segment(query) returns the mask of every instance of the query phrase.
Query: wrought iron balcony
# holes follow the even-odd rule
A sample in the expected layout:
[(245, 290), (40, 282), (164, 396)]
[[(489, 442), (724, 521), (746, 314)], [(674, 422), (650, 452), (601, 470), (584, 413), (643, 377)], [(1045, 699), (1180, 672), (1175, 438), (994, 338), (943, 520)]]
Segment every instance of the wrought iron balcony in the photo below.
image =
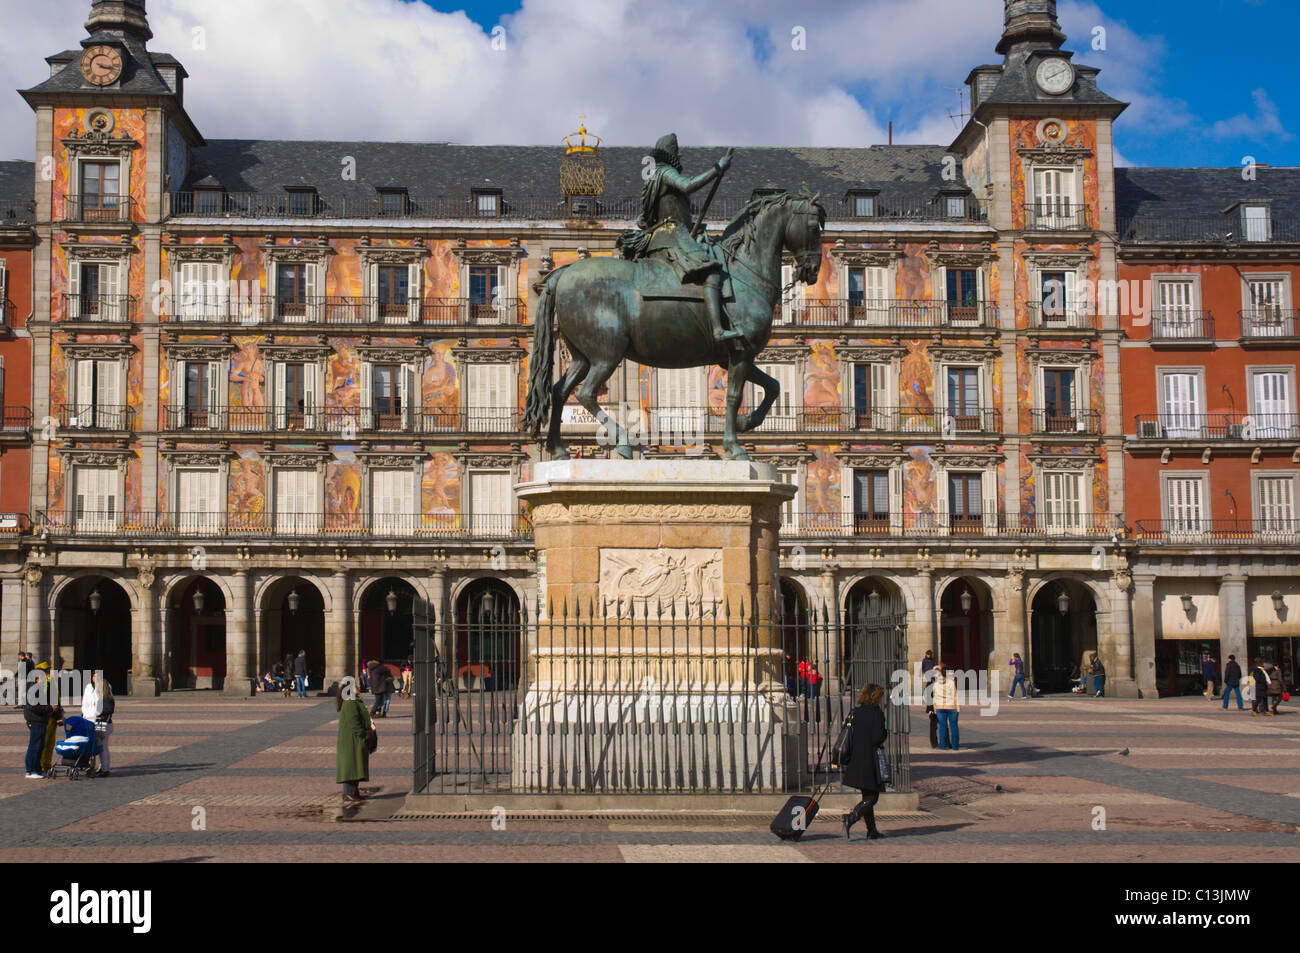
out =
[(1101, 414), (1094, 411), (1084, 411), (1068, 412), (1058, 409), (1035, 409), (1031, 411), (1033, 433), (1038, 434), (1068, 435), (1073, 434), (1096, 435), (1100, 434), (1102, 425)]
[(217, 541), (228, 538), (280, 538), (338, 540), (471, 538), (508, 539), (526, 537), (533, 532), (528, 517), (522, 514), (462, 514), (452, 513), (398, 514), (301, 512), (219, 514), (209, 512), (123, 513), (119, 511), (72, 510), (38, 513), (35, 529), (60, 537), (101, 537), (143, 539), (199, 539)]
[(1242, 339), (1257, 340), (1266, 345), (1270, 340), (1280, 338), (1295, 338), (1300, 336), (1300, 311), (1269, 308), (1239, 311), (1242, 325)]
[(166, 305), (165, 311), (168, 321), (184, 323), (235, 323), (251, 326), (262, 324), (319, 324), (349, 326), (383, 325), (388, 326), (448, 325), (459, 326), (518, 325), (526, 322), (526, 299), (500, 299), (496, 304), (477, 302), (467, 298), (427, 298), (396, 303), (382, 302), (375, 297), (313, 296), (290, 299), (271, 296), (257, 296), (244, 299), (231, 298), (223, 291), (206, 291), (173, 295)]
[(165, 429), (179, 431), (262, 432), (293, 432), (334, 434), (350, 440), (349, 433), (491, 433), (518, 434), (520, 415), (517, 408), (470, 408), (446, 410), (441, 408), (337, 406), (316, 409), (303, 405), (272, 405), (259, 407), (235, 406), (210, 409), (183, 407), (172, 407), (165, 410)]
[(59, 404), (52, 407), (59, 429), (67, 431), (96, 431), (119, 432), (133, 430), (137, 409), (126, 405), (111, 404), (81, 403), (79, 404)]
[(1124, 533), (1122, 522), (1115, 514), (1083, 514), (1075, 511), (1053, 514), (1008, 514), (996, 512), (990, 500), (982, 513), (963, 515), (940, 510), (931, 512), (881, 512), (852, 514), (816, 512), (798, 512), (783, 523), (781, 534), (786, 537), (823, 538), (862, 537), (868, 538), (967, 537), (1000, 538), (1049, 538), (1062, 537), (1107, 538)]
[(1137, 541), (1155, 543), (1201, 545), (1208, 543), (1251, 544), (1277, 544), (1293, 546), (1300, 542), (1300, 519), (1287, 516), (1262, 519), (1206, 519), (1194, 518), (1138, 520), (1135, 525)]
[(63, 305), (63, 321), (71, 321), (117, 323), (128, 323), (134, 320), (136, 299), (130, 295), (93, 295), (64, 293), (62, 297)]
[(1032, 329), (1067, 331), (1093, 331), (1101, 329), (1101, 316), (1095, 312), (1091, 312), (1083, 302), (1072, 307), (1056, 306), (1046, 306), (1041, 302), (1027, 302), (1026, 306), (1029, 316), (1029, 325)]
[(778, 305), (774, 312), (774, 324), (779, 325), (879, 328), (883, 330), (899, 330), (961, 328), (996, 328), (998, 320), (998, 307), (986, 302), (958, 303), (941, 300), (867, 299), (847, 298), (830, 299), (792, 298)]
[(1173, 440), (1200, 442), (1241, 440), (1246, 441), (1289, 440), (1300, 439), (1300, 415), (1284, 413), (1266, 413), (1244, 416), (1224, 414), (1194, 414), (1178, 413), (1136, 415), (1136, 440), (1168, 441)]
[(1151, 340), (1155, 343), (1207, 343), (1214, 340), (1213, 316), (1209, 310), (1156, 309), (1151, 312)]
[(32, 412), (29, 407), (4, 405), (0, 409), (0, 429), (7, 431), (26, 431), (32, 426)]
[(1072, 204), (1065, 202), (1043, 202), (1024, 206), (1026, 229), (1053, 231), (1068, 231), (1087, 230), (1092, 227), (1088, 207), (1082, 204)]
[(129, 195), (88, 195), (64, 194), (62, 198), (63, 210), (62, 215), (58, 220), (64, 222), (97, 223), (126, 223), (134, 220), (135, 203)]
[(1284, 217), (1270, 216), (1270, 221), (1257, 223), (1243, 221), (1240, 215), (1216, 214), (1186, 217), (1155, 216), (1144, 214), (1119, 221), (1119, 235), (1121, 243), (1226, 245), (1245, 246), (1261, 244), (1287, 244), (1300, 242), (1300, 217)]
[[(807, 407), (795, 408), (775, 406), (754, 433), (788, 433), (826, 431), (837, 432), (871, 432), (905, 435), (999, 434), (1003, 431), (1001, 411), (986, 409), (954, 414), (941, 411), (922, 411), (905, 408), (837, 408)], [(683, 438), (722, 433), (725, 422), (725, 412), (722, 408), (695, 407), (655, 407), (644, 410), (640, 425), (650, 427), (650, 442), (674, 443)]]

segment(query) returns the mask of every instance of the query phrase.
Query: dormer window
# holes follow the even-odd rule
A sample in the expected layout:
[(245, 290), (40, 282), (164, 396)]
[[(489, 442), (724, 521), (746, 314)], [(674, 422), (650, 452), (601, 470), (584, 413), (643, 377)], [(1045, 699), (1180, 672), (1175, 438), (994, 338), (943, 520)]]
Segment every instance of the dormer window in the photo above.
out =
[(409, 206), (409, 198), (407, 190), (402, 188), (382, 188), (378, 190), (379, 196), (379, 209), (380, 215), (385, 217), (402, 216), (408, 214)]
[(500, 216), (502, 204), (502, 194), (500, 189), (476, 189), (472, 191), (473, 206), (476, 214), (480, 216), (491, 217)]
[(194, 194), (194, 211), (198, 214), (218, 214), (221, 209), (223, 190), (216, 188), (196, 188)]
[(317, 190), (313, 187), (286, 187), (288, 214), (298, 216), (310, 216), (316, 213), (318, 206)]
[(944, 213), (947, 218), (964, 218), (967, 214), (967, 199), (965, 195), (954, 195), (950, 194), (943, 197), (944, 205)]
[(783, 190), (774, 185), (770, 184), (765, 186), (753, 189), (751, 196), (751, 200), (757, 199), (768, 196), (780, 194)]
[(1242, 209), (1242, 229), (1246, 242), (1268, 242), (1271, 236), (1270, 207), (1265, 204), (1243, 204)]
[(853, 218), (874, 218), (877, 213), (877, 192), (870, 192), (861, 191), (849, 193), (849, 197)]

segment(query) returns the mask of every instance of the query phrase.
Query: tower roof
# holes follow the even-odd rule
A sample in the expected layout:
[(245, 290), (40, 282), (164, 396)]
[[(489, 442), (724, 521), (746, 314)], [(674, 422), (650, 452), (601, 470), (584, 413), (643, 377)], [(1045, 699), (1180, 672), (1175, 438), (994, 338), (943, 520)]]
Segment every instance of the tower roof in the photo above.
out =
[(145, 0), (92, 0), (90, 17), (85, 24), (88, 36), (83, 45), (99, 40), (106, 36), (137, 40), (142, 44), (152, 38), (146, 11)]
[(1031, 46), (1041, 48), (1059, 49), (1066, 39), (1057, 20), (1057, 5), (1055, 0), (1005, 0), (1004, 32), (996, 49), (999, 54), (1006, 54), (1016, 47)]

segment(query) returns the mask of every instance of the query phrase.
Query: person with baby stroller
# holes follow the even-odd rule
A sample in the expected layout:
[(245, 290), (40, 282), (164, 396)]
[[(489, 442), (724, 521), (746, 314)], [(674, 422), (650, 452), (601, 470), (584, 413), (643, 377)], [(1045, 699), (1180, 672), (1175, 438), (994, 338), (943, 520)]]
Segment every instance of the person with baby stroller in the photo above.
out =
[(115, 707), (115, 699), (106, 678), (101, 680), (102, 673), (92, 672), (90, 682), (83, 691), (82, 706), (82, 718), (92, 723), (98, 738), (99, 757), (98, 770), (94, 776), (103, 778), (110, 776), (110, 763), (109, 740), (113, 730), (112, 720)]

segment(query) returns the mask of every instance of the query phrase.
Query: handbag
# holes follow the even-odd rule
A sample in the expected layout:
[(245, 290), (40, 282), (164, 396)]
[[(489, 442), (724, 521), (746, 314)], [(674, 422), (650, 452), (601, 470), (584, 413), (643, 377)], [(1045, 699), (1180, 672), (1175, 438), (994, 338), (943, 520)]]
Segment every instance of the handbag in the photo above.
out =
[(880, 784), (883, 786), (891, 782), (891, 775), (889, 761), (883, 745), (878, 745), (875, 749), (876, 768), (877, 778)]
[(378, 742), (378, 733), (373, 727), (365, 729), (365, 742), (367, 753), (373, 753), (377, 750)]
[(845, 765), (851, 754), (851, 744), (853, 717), (851, 713), (845, 721), (830, 752), (830, 763), (834, 765)]

